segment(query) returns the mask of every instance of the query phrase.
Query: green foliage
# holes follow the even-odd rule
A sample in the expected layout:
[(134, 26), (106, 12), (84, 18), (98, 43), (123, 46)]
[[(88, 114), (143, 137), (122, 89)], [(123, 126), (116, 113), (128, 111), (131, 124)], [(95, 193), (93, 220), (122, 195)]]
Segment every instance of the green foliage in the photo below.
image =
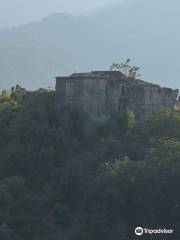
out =
[(140, 74), (139, 73), (140, 68), (135, 66), (131, 66), (130, 63), (130, 61), (132, 60), (128, 59), (123, 63), (113, 63), (110, 68), (110, 69), (112, 72), (115, 68), (115, 70), (119, 70), (126, 76), (133, 79), (136, 79), (142, 75)]
[(150, 136), (162, 138), (169, 137), (176, 138), (180, 140), (180, 112), (176, 111), (171, 111), (167, 110), (154, 114), (144, 125), (144, 129), (143, 127), (142, 133), (145, 138), (149, 138)]
[(6, 95), (0, 97), (0, 224), (0, 239), (37, 240), (59, 239), (74, 240), (97, 240), (101, 239), (126, 240), (134, 239), (133, 231), (138, 225), (149, 226), (172, 226), (176, 229), (180, 228), (180, 195), (179, 191), (180, 179), (180, 112), (166, 111), (155, 114), (141, 126), (135, 126), (134, 114), (130, 110), (127, 114), (113, 116), (109, 122), (103, 124), (93, 123), (85, 113), (72, 108), (57, 109), (55, 102), (55, 96), (53, 91), (41, 90), (31, 98), (20, 102), (16, 102)]
[(124, 167), (125, 166), (130, 163), (130, 161), (128, 157), (124, 157), (123, 159), (114, 159), (113, 161), (109, 161), (105, 163), (105, 167), (108, 175), (115, 176), (117, 176)]
[(135, 116), (133, 112), (134, 111), (129, 110), (127, 113), (128, 124), (128, 128), (130, 129), (134, 127), (135, 125)]

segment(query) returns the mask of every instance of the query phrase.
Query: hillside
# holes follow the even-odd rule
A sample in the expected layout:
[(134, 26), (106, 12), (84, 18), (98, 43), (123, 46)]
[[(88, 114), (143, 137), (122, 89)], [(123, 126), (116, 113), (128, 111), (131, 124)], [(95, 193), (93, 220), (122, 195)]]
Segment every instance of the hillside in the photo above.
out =
[(158, 236), (158, 239), (168, 239), (179, 240), (180, 232), (180, 208), (179, 204), (180, 198), (179, 186), (180, 182), (180, 112), (167, 111), (156, 114), (149, 120), (139, 127), (134, 126), (133, 118), (130, 114), (114, 116), (107, 124), (92, 123), (85, 113), (72, 109), (64, 108), (58, 113), (54, 103), (54, 92), (46, 91), (40, 91), (36, 96), (22, 102), (15, 102), (5, 93), (0, 96), (0, 229), (0, 239), (7, 240), (98, 240), (130, 240), (135, 239), (134, 230), (137, 226), (174, 229), (174, 236)]
[(31, 88), (54, 86), (54, 82), (53, 78), (57, 75), (61, 75), (73, 72), (108, 69), (112, 62), (119, 62), (130, 57), (135, 65), (141, 66), (143, 77), (148, 81), (176, 88), (180, 88), (178, 79), (180, 66), (180, 55), (178, 50), (180, 47), (180, 35), (178, 29), (180, 3), (176, 0), (172, 1), (169, 0), (165, 1), (159, 0), (155, 3), (149, 0), (145, 1), (141, 0), (134, 0), (112, 6), (101, 10), (89, 16), (83, 16), (75, 17), (69, 14), (53, 14), (39, 22), (33, 23), (16, 28), (4, 30), (0, 30), (0, 89), (14, 85), (18, 83), (26, 87)]

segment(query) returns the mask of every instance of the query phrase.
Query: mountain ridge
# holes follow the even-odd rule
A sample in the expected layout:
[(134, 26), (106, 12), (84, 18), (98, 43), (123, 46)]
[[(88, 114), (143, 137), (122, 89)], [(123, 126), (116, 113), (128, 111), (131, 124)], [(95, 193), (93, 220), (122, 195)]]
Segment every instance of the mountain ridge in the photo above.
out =
[[(4, 30), (0, 30), (0, 72), (1, 76), (0, 85), (0, 89), (9, 87), (18, 83), (28, 88), (32, 89), (42, 87), (54, 86), (54, 77), (60, 75), (69, 74), (73, 72), (104, 69), (108, 69), (112, 62), (119, 62), (123, 61), (127, 58), (132, 58), (134, 64), (140, 66), (143, 78), (147, 81), (159, 84), (168, 87), (179, 88), (178, 77), (180, 65), (178, 61), (180, 54), (178, 50), (180, 47), (180, 36), (177, 31), (177, 20), (179, 19), (177, 7), (178, 2), (170, 7), (167, 1), (163, 8), (159, 9), (162, 4), (161, 0), (152, 6), (149, 1), (144, 2), (140, 0), (115, 5), (119, 7), (109, 7), (88, 16), (84, 15), (76, 16), (64, 13), (56, 13), (52, 14), (38, 22), (34, 22), (18, 27)], [(174, 13), (171, 19), (167, 19), (168, 12)]]

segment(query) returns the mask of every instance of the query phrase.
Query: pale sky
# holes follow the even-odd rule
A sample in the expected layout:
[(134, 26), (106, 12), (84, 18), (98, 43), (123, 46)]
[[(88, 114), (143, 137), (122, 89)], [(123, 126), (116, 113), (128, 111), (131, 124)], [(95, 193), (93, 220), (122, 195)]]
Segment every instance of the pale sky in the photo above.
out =
[(83, 13), (86, 14), (94, 11), (117, 2), (124, 1), (126, 0), (0, 0), (0, 28), (4, 28), (24, 24), (32, 21), (36, 21), (41, 19), (54, 12), (65, 12), (75, 14), (79, 14)]

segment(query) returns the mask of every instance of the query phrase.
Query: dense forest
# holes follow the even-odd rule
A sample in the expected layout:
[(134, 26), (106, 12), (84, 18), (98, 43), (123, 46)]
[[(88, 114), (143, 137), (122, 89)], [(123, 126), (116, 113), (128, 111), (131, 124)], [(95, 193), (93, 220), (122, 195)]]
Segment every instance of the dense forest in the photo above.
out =
[[(134, 115), (130, 111), (123, 115), (113, 116), (108, 123), (95, 123), (90, 120), (87, 114), (72, 108), (65, 107), (58, 112), (55, 103), (56, 97), (54, 91), (41, 91), (37, 95), (19, 102), (12, 99), (5, 90), (0, 97), (0, 240), (7, 240), (131, 240), (136, 239), (134, 232), (135, 227), (140, 226), (150, 228), (166, 227), (176, 231), (172, 236), (158, 236), (158, 239), (179, 239), (180, 231), (180, 112), (167, 110), (155, 114), (141, 126), (136, 126), (134, 122)], [(140, 239), (157, 239), (157, 236), (147, 236)]]

